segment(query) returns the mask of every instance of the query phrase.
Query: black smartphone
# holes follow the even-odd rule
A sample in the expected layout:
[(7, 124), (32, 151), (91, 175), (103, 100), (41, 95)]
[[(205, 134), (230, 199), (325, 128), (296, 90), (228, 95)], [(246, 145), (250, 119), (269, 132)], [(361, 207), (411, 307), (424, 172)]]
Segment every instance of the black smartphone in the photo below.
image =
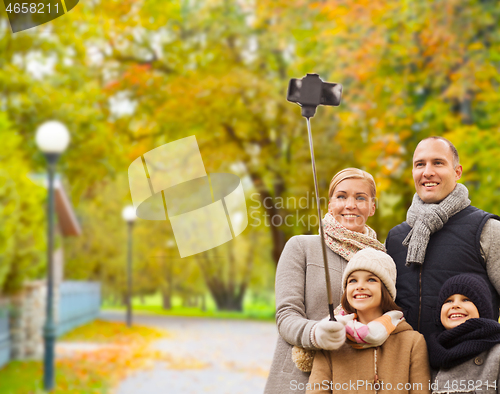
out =
[(328, 83), (322, 81), (318, 74), (307, 74), (303, 79), (291, 79), (289, 83), (287, 95), (287, 100), (299, 104), (303, 109), (303, 116), (310, 117), (314, 115), (316, 107), (320, 105), (339, 106), (341, 101), (342, 89), (342, 85), (337, 83)]

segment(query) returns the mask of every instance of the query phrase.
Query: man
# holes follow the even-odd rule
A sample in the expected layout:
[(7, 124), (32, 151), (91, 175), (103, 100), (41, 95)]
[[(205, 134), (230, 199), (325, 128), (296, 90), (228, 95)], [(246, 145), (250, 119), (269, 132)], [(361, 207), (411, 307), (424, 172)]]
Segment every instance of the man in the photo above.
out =
[(484, 278), (488, 284), (491, 292), (495, 319), (499, 318), (500, 284), (500, 218), (470, 205), (467, 187), (456, 182), (461, 178), (462, 170), (457, 151), (451, 142), (441, 137), (431, 137), (421, 141), (414, 152), (412, 173), (416, 190), (412, 204), (407, 213), (407, 221), (391, 229), (386, 240), (387, 251), (396, 262), (397, 270), (397, 296), (396, 303), (403, 308), (404, 314), (410, 325), (426, 337), (438, 328), (435, 319), (435, 311), (438, 293), (441, 287), (447, 279), (461, 273), (474, 273)]

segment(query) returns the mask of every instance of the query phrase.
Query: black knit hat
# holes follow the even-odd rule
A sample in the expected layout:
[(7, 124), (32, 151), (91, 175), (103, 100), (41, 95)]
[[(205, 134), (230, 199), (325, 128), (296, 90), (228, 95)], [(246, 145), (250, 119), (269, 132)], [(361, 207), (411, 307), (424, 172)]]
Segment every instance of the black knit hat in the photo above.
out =
[(449, 279), (445, 282), (440, 291), (436, 311), (439, 320), (440, 313), (442, 306), (448, 297), (455, 294), (460, 294), (466, 296), (473, 302), (477, 309), (481, 318), (494, 319), (493, 314), (493, 310), (491, 298), (491, 293), (487, 284), (480, 276), (473, 274), (460, 274)]

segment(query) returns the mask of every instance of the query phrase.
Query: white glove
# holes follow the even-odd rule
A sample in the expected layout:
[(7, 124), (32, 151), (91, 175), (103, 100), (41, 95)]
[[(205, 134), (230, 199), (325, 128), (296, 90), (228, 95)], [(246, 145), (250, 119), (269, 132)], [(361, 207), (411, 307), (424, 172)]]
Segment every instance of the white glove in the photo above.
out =
[(342, 322), (329, 321), (329, 316), (316, 324), (313, 328), (313, 344), (322, 349), (329, 350), (335, 350), (339, 348), (344, 344), (346, 337), (345, 324), (346, 322)]

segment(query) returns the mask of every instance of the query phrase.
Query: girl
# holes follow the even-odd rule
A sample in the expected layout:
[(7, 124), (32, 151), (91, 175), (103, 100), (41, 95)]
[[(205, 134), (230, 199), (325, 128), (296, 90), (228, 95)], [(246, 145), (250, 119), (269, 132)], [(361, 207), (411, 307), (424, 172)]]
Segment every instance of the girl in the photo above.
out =
[(500, 324), (493, 319), (493, 311), (490, 291), (487, 284), (481, 277), (471, 274), (462, 274), (453, 277), (446, 281), (441, 290), (438, 297), (437, 319), (445, 330), (440, 333), (431, 334), (428, 341), (428, 347), (431, 366), (440, 372), (433, 371), (433, 382), (432, 387), (433, 393), (499, 393), (498, 385), (500, 378)]
[(336, 319), (345, 325), (347, 340), (338, 350), (326, 351), (318, 351), (315, 356), (306, 393), (375, 393), (380, 392), (415, 393), (430, 393), (429, 388), (430, 373), (424, 336), (413, 330), (404, 319), (399, 307), (394, 302), (396, 295), (396, 272), (395, 263), (389, 255), (370, 248), (366, 248), (356, 253), (347, 266), (343, 276), (344, 293), (341, 302), (342, 309)]

